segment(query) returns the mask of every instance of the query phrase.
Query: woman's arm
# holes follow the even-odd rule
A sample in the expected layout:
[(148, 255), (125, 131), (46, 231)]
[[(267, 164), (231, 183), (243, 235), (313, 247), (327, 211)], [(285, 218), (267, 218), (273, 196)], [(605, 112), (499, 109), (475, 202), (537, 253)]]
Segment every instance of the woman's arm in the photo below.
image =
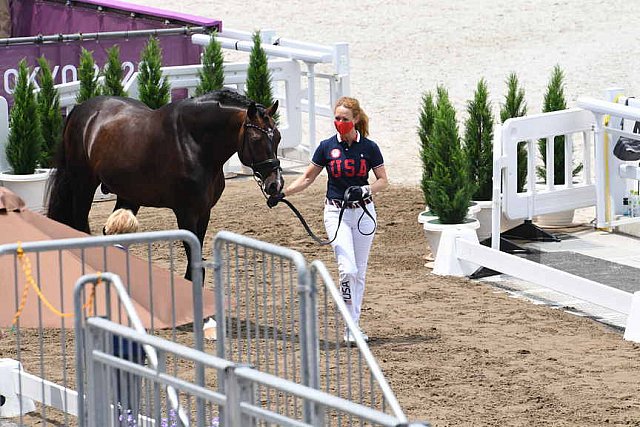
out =
[(373, 169), (374, 174), (377, 180), (370, 185), (371, 193), (374, 194), (383, 190), (388, 186), (388, 182), (386, 170), (384, 166), (380, 166), (380, 167)]
[(312, 184), (323, 169), (323, 168), (312, 163), (307, 167), (304, 173), (289, 185), (285, 188), (284, 195), (289, 196), (302, 191)]

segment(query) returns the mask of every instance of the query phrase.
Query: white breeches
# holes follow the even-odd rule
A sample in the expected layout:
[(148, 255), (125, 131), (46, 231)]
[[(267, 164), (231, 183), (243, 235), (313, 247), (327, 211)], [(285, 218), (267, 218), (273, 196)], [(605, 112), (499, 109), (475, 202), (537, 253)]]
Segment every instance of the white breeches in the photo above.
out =
[[(332, 245), (338, 263), (340, 284), (338, 284), (339, 290), (355, 323), (358, 324), (360, 316), (365, 286), (366, 273), (369, 254), (375, 232), (367, 236), (361, 233), (371, 233), (374, 228), (374, 221), (367, 215), (362, 216), (363, 212), (362, 208), (345, 209), (345, 210), (337, 236)], [(328, 238), (331, 239), (335, 235), (340, 211), (338, 207), (331, 205), (325, 205), (324, 212), (324, 222)], [(365, 206), (374, 218), (377, 218), (373, 202)], [(358, 221), (361, 216), (360, 227), (358, 227)]]

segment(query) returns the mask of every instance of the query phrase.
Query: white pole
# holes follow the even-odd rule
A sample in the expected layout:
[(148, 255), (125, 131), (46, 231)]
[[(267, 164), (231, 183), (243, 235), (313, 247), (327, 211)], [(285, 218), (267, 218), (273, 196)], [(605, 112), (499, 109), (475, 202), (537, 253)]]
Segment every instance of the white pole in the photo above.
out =
[(308, 102), (309, 130), (309, 155), (312, 156), (316, 149), (316, 116), (315, 93), (315, 82), (314, 63), (308, 62), (304, 62), (307, 66), (308, 88), (307, 92)]

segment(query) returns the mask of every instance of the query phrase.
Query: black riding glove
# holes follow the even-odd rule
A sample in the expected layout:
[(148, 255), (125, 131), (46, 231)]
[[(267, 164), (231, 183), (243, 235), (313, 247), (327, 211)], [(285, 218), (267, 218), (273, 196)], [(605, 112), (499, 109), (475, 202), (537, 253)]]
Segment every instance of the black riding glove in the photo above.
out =
[(366, 185), (364, 186), (354, 186), (348, 187), (345, 193), (345, 200), (349, 202), (359, 201), (366, 198), (370, 196), (371, 194), (370, 186)]
[(280, 194), (270, 196), (267, 200), (267, 204), (269, 208), (273, 208), (286, 196), (282, 193), (278, 193)]

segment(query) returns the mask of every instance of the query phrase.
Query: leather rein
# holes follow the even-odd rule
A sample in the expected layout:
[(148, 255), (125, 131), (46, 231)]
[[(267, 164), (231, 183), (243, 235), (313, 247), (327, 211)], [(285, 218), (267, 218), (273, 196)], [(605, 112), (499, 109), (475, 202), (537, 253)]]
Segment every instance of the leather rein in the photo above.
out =
[[(326, 239), (322, 239), (313, 232), (304, 218), (297, 208), (289, 201), (284, 198), (279, 201), (284, 203), (289, 207), (299, 220), (310, 237), (317, 243), (321, 245), (328, 245), (334, 242), (336, 238), (341, 224), (345, 209), (347, 209), (347, 206), (350, 193), (349, 187), (345, 192), (341, 209), (339, 215), (338, 222), (338, 226), (334, 235), (330, 240)], [(365, 201), (362, 197), (358, 202), (362, 208), (363, 212), (357, 222), (358, 231), (363, 235), (367, 236), (373, 234), (377, 228), (377, 223), (373, 216), (366, 207)], [(360, 228), (360, 224), (365, 214), (371, 218), (374, 224), (374, 227), (372, 231), (368, 233), (363, 233)]]

